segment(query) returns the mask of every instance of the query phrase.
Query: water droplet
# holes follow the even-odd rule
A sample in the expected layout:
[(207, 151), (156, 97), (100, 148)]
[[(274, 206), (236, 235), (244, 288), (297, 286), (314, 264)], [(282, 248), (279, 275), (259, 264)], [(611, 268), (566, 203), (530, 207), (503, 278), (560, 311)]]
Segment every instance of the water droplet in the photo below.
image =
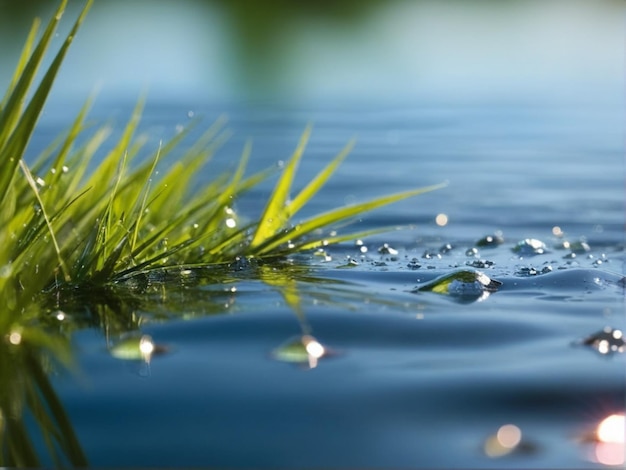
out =
[(527, 238), (519, 242), (515, 246), (512, 250), (521, 257), (537, 255), (547, 253), (547, 249), (545, 244), (541, 240)]
[(389, 246), (389, 244), (385, 243), (380, 247), (377, 249), (378, 253), (384, 255), (398, 255), (398, 250), (395, 249)]
[(583, 339), (581, 343), (594, 349), (600, 354), (605, 355), (616, 353), (623, 353), (626, 349), (626, 343), (624, 340), (622, 331), (618, 329), (614, 329), (610, 327), (605, 327), (604, 329), (595, 333)]
[(317, 367), (319, 360), (334, 353), (316, 339), (312, 335), (293, 336), (280, 346), (272, 351), (272, 357), (277, 360), (284, 362), (292, 363), (304, 366), (312, 369)]
[(552, 228), (552, 232), (554, 236), (559, 237), (561, 237), (565, 234), (559, 226), (555, 226)]
[(144, 335), (138, 336), (135, 335), (123, 338), (115, 343), (109, 350), (110, 354), (115, 358), (124, 360), (149, 362), (154, 355), (161, 354), (167, 352), (167, 347), (155, 344), (151, 337), (148, 335)]
[(449, 243), (447, 243), (443, 245), (438, 250), (440, 254), (445, 254), (453, 250), (454, 248), (454, 246)]
[(469, 257), (477, 257), (479, 256), (479, 252), (478, 249), (474, 248), (470, 248), (466, 250), (465, 255)]
[(427, 291), (449, 296), (454, 297), (462, 301), (473, 301), (486, 299), (491, 293), (496, 292), (502, 284), (500, 281), (490, 279), (487, 275), (479, 271), (467, 270), (462, 270), (441, 276), (419, 287), (412, 292), (421, 291)]
[(439, 252), (435, 252), (428, 250), (427, 250), (422, 254), (422, 258), (427, 259), (440, 259), (443, 257), (442, 256)]
[(466, 265), (469, 266), (476, 268), (483, 269), (492, 267), (495, 263), (493, 261), (485, 260), (472, 260), (474, 261), (469, 262), (471, 261), (466, 262)]
[(421, 266), (418, 261), (417, 258), (412, 258), (410, 262), (407, 265), (408, 268), (414, 270), (421, 268)]
[(494, 248), (504, 243), (504, 239), (500, 233), (494, 233), (496, 234), (486, 236), (480, 239), (476, 243), (476, 247), (490, 248)]
[(572, 242), (565, 240), (556, 244), (555, 247), (557, 249), (566, 249), (571, 251), (572, 253), (581, 254), (589, 252), (591, 249), (588, 243), (584, 240)]
[(21, 332), (17, 331), (12, 331), (8, 336), (8, 341), (13, 345), (18, 345), (22, 342), (22, 337)]
[(10, 277), (12, 273), (12, 268), (11, 264), (6, 264), (1, 267), (0, 268), (0, 278), (5, 278), (5, 279)]

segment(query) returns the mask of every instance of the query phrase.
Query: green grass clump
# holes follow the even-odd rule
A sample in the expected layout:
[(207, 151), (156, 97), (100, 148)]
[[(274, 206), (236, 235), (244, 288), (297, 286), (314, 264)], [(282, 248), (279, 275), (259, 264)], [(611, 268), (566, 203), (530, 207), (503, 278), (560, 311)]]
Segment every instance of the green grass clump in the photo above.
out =
[[(311, 131), (306, 129), (293, 155), (285, 166), (263, 212), (256, 221), (244, 222), (237, 216), (233, 204), (237, 197), (266, 178), (271, 169), (247, 176), (245, 170), (251, 146), (245, 148), (238, 167), (233, 173), (219, 176), (198, 191), (190, 193), (193, 177), (207, 163), (222, 135), (220, 124), (209, 129), (182, 157), (165, 165), (166, 171), (157, 171), (157, 166), (178, 148), (188, 129), (163, 145), (148, 158), (136, 158), (142, 148), (142, 139), (135, 137), (142, 106), (137, 106), (119, 139), (111, 145), (107, 155), (93, 159), (111, 132), (107, 126), (88, 131), (85, 121), (89, 103), (84, 106), (65, 135), (51, 145), (33, 165), (28, 166), (22, 159), (51, 86), (67, 51), (90, 6), (89, 0), (38, 86), (30, 90), (66, 4), (64, 0), (37, 43), (38, 21), (32, 28), (11, 83), (0, 106), (0, 244), (0, 296), (9, 311), (21, 311), (43, 290), (61, 286), (71, 286), (76, 289), (103, 285), (149, 270), (184, 265), (204, 265), (228, 262), (238, 256), (253, 257), (279, 256), (353, 238), (363, 234), (354, 234), (326, 237), (320, 231), (384, 205), (434, 189), (429, 187), (378, 198), (364, 203), (343, 207), (297, 222), (293, 218), (321, 188), (348, 153), (352, 144), (347, 145), (296, 197), (291, 197), (293, 179)], [(10, 315), (0, 314), (0, 327), (6, 326)]]
[[(284, 168), (261, 214), (247, 223), (234, 209), (236, 198), (273, 174), (273, 169), (246, 175), (246, 165), (252, 148), (247, 144), (234, 173), (218, 175), (214, 180), (194, 192), (193, 178), (208, 161), (224, 136), (221, 121), (206, 131), (181, 157), (180, 143), (189, 133), (191, 126), (144, 158), (143, 138), (135, 136), (143, 104), (139, 102), (117, 141), (108, 142), (112, 130), (107, 126), (92, 129), (85, 121), (90, 102), (86, 102), (65, 134), (56, 139), (30, 166), (23, 159), (48, 95), (68, 49), (93, 2), (89, 0), (37, 85), (33, 85), (67, 3), (63, 0), (42, 33), (39, 20), (34, 21), (13, 77), (0, 104), (0, 384), (0, 466), (40, 466), (25, 417), (38, 426), (53, 461), (58, 466), (87, 466), (87, 460), (47, 376), (57, 362), (68, 365), (71, 361), (68, 335), (49, 332), (50, 311), (38, 307), (43, 293), (77, 292), (90, 297), (96, 290), (153, 270), (168, 271), (171, 267), (219, 265), (241, 257), (258, 259), (281, 256), (363, 236), (364, 232), (324, 237), (334, 225), (342, 224), (368, 211), (439, 187), (435, 186), (408, 191), (344, 207), (298, 221), (295, 216), (322, 187), (351, 149), (351, 142), (301, 190), (292, 198), (292, 183), (311, 131), (308, 127)], [(258, 279), (280, 289), (286, 300), (306, 327), (294, 278), (286, 271), (279, 273), (260, 265)], [(160, 170), (160, 162), (176, 155), (175, 161), (164, 163)], [(121, 317), (120, 323), (131, 321)]]

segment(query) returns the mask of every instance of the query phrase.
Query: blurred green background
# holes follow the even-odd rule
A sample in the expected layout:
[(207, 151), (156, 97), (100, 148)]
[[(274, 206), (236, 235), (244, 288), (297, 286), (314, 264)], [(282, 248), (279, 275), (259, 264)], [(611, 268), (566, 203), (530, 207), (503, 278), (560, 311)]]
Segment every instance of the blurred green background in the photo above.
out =
[[(336, 0), (301, 1), (291, 0), (149, 0), (97, 0), (69, 56), (56, 87), (56, 95), (81, 100), (98, 86), (105, 95), (134, 97), (147, 89), (151, 99), (188, 99), (206, 101), (232, 101), (265, 100), (295, 103), (361, 101), (403, 102), (409, 100), (462, 103), (471, 102), (610, 104), (623, 101), (625, 2), (605, 0), (507, 0), (434, 0), (430, 1)], [(57, 2), (52, 0), (0, 0), (0, 83), (6, 84), (33, 17), (48, 18)], [(75, 16), (83, 1), (72, 0), (58, 41)]]

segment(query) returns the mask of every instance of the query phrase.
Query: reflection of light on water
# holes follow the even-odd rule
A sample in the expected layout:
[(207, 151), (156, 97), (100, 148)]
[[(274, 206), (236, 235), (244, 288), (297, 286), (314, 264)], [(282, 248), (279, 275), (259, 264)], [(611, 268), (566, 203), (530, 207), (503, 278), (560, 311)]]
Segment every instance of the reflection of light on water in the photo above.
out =
[(333, 353), (310, 335), (303, 335), (291, 339), (278, 348), (274, 350), (272, 354), (275, 359), (285, 362), (289, 362), (304, 365), (311, 369), (316, 368), (320, 359), (321, 359)]
[(325, 348), (313, 337), (305, 334), (302, 338), (302, 342), (305, 347), (306, 352), (308, 356), (308, 364), (311, 369), (315, 368), (318, 364), (318, 360), (324, 356), (325, 352)]
[(325, 350), (324, 348), (320, 343), (313, 339), (306, 344), (306, 350), (308, 354), (316, 359), (317, 359), (321, 358), (324, 354)]
[(607, 355), (615, 353), (623, 353), (626, 349), (626, 343), (623, 338), (623, 331), (618, 329), (614, 329), (610, 327), (605, 327), (603, 330), (595, 333), (582, 340), (582, 344), (589, 346), (597, 350), (597, 352), (603, 355)]
[(593, 443), (593, 448), (589, 456), (589, 460), (608, 466), (622, 466), (626, 461), (625, 435), (626, 419), (624, 414), (612, 414), (601, 421), (593, 432), (586, 435), (583, 439)]
[(521, 431), (516, 425), (508, 424), (501, 427), (498, 431), (496, 435), (499, 443), (504, 447), (509, 448), (514, 448), (520, 443), (521, 439)]
[(623, 444), (611, 443), (603, 443), (597, 443), (595, 447), (595, 459), (600, 463), (606, 465), (623, 465), (625, 461), (625, 453), (626, 451)]
[(153, 342), (151, 336), (145, 335), (140, 338), (139, 347), (140, 351), (146, 362), (148, 362), (155, 349), (155, 346)]
[(520, 428), (513, 424), (507, 424), (500, 427), (495, 435), (491, 435), (486, 441), (484, 447), (484, 451), (487, 456), (494, 458), (501, 457), (510, 453), (517, 448), (521, 441), (522, 435)]
[(626, 426), (625, 417), (623, 414), (613, 414), (603, 420), (599, 425), (596, 433), (598, 441), (608, 443), (624, 443), (625, 427)]
[(597, 428), (596, 434), (597, 442), (595, 446), (595, 457), (598, 462), (605, 465), (623, 465), (626, 459), (625, 436), (625, 432), (626, 422), (624, 414), (612, 414), (600, 422)]

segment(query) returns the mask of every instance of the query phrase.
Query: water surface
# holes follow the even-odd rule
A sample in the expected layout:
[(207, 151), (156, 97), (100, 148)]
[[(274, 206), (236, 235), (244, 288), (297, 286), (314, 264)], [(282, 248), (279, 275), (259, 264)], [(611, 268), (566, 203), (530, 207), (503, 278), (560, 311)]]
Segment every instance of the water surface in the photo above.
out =
[[(250, 172), (288, 158), (307, 122), (314, 122), (314, 134), (299, 170), (297, 185), (303, 185), (355, 135), (359, 138), (354, 152), (302, 216), (378, 195), (448, 181), (447, 188), (368, 214), (354, 225), (359, 229), (402, 225), (403, 229), (326, 249), (327, 258), (305, 254), (280, 265), (234, 264), (221, 284), (214, 281), (210, 269), (193, 272), (193, 281), (157, 283), (145, 305), (131, 309), (140, 331), (167, 349), (147, 362), (118, 360), (106, 349), (119, 339), (105, 328), (86, 328), (72, 335), (79, 368), (78, 377), (60, 375), (53, 380), (92, 466), (169, 466), (283, 468), (373, 467), (400, 468), (604, 468), (588, 435), (605, 416), (625, 411), (626, 382), (624, 349), (604, 353), (583, 340), (607, 327), (624, 331), (624, 163), (620, 112), (506, 104), (495, 106), (323, 104), (304, 109), (240, 106), (227, 107), (158, 103), (147, 106), (144, 126), (156, 140), (188, 121), (187, 112), (204, 115), (207, 122), (226, 110), (235, 133), (197, 183), (210, 180), (218, 169), (233, 168), (246, 138), (254, 139)], [(474, 302), (415, 289), (440, 276), (462, 269), (478, 270), (503, 284), (496, 292)], [(295, 364), (277, 359), (277, 348), (306, 333), (334, 352), (312, 363)], [(485, 443), (505, 424), (514, 424), (522, 433), (522, 442), (504, 456), (490, 456)], [(236, 202), (240, 211), (254, 218), (271, 188), (268, 182)], [(530, 237), (546, 243), (545, 254), (514, 253), (517, 243)], [(480, 238), (499, 232), (505, 241), (495, 247), (477, 247)], [(54, 122), (43, 120), (42, 132), (60, 131)], [(299, 305), (290, 304), (286, 291), (298, 293)], [(434, 221), (438, 213), (448, 216), (443, 227)], [(398, 253), (378, 251), (386, 243)]]

